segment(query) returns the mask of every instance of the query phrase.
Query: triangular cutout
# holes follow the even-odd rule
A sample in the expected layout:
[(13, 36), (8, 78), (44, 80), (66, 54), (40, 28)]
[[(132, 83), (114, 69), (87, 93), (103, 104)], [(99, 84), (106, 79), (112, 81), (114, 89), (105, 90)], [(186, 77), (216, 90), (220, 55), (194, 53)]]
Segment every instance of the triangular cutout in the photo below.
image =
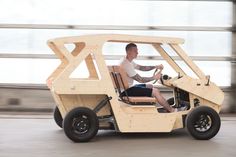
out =
[(100, 79), (101, 77), (100, 73), (99, 72), (98, 67), (94, 56), (91, 52), (76, 68), (71, 74), (69, 77), (70, 78), (81, 78), (85, 79), (83, 78), (94, 79)]
[(69, 77), (70, 78), (89, 78), (89, 72), (87, 67), (85, 61), (82, 61), (80, 65), (78, 65), (78, 67), (73, 71)]
[(76, 47), (75, 44), (64, 44), (65, 47), (70, 53), (73, 52), (73, 51), (75, 48)]

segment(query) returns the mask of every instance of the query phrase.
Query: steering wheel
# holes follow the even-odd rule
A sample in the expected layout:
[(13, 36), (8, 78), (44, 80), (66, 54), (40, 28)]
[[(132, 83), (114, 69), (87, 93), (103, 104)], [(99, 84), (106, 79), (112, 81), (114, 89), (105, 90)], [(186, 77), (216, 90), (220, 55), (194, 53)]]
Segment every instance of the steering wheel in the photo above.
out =
[[(164, 84), (164, 80), (168, 80), (172, 78), (170, 77), (169, 76), (165, 74), (166, 75), (161, 74), (160, 81), (163, 86)], [(161, 71), (157, 71), (159, 70), (157, 69), (155, 70), (153, 75), (155, 75)], [(154, 84), (159, 80), (157, 79), (152, 83)]]
[[(154, 75), (155, 75), (160, 72), (162, 72), (157, 70), (159, 69), (156, 69), (153, 74)], [(162, 85), (164, 83), (162, 77), (162, 73), (160, 79)], [(154, 80), (153, 84), (154, 84), (159, 80), (157, 79), (155, 80)]]

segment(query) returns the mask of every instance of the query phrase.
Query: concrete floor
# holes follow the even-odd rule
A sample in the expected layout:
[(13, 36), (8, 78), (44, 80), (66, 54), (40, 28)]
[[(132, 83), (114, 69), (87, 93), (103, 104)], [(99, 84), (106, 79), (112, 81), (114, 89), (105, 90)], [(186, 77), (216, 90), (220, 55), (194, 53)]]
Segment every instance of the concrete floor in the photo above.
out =
[(205, 157), (203, 156), (212, 157), (236, 157), (236, 115), (230, 116), (222, 117), (222, 125), (220, 131), (213, 139), (206, 141), (200, 141), (192, 139), (184, 129), (174, 131), (170, 133), (138, 134), (126, 134), (116, 133), (112, 131), (100, 131), (94, 140), (88, 143), (73, 143), (65, 136), (63, 130), (56, 126), (53, 119), (51, 119), (51, 115), (22, 115), (18, 116), (2, 115), (0, 117), (0, 157), (77, 157), (103, 157), (107, 156), (114, 157), (162, 157), (182, 157), (186, 156), (197, 157)]

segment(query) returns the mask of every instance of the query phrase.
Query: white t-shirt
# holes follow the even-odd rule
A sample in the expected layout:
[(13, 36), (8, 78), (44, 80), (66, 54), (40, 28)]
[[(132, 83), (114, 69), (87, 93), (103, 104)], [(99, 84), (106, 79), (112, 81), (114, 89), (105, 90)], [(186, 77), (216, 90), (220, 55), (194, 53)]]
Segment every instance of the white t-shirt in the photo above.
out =
[(135, 76), (137, 73), (135, 70), (136, 69), (138, 65), (132, 61), (131, 63), (128, 59), (125, 58), (127, 57), (125, 57), (120, 60), (120, 64), (119, 64), (125, 71), (128, 76), (128, 83), (130, 88), (132, 86), (134, 81), (131, 77)]

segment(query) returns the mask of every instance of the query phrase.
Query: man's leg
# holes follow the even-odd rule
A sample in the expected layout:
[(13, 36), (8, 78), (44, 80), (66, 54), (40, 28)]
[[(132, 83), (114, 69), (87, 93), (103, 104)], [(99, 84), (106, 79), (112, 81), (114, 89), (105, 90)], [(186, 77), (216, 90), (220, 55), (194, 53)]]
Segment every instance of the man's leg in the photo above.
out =
[(174, 108), (171, 107), (166, 100), (161, 94), (159, 90), (155, 88), (153, 88), (152, 92), (152, 96), (156, 98), (159, 104), (163, 106), (168, 112), (174, 112)]
[(152, 90), (153, 86), (152, 84), (151, 84), (146, 84), (146, 88), (151, 88)]

